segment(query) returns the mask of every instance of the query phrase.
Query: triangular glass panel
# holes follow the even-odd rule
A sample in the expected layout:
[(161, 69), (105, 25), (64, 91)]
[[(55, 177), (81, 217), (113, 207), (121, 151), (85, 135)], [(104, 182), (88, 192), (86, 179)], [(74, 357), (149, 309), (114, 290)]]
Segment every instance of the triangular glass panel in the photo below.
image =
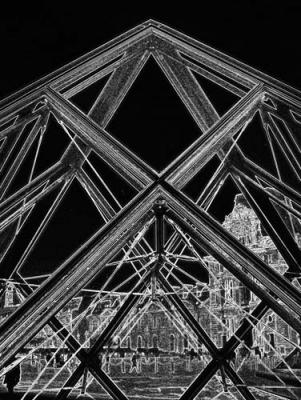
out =
[(210, 207), (208, 208), (208, 212), (218, 221), (222, 223), (227, 215), (232, 211), (236, 196), (239, 192), (239, 190), (230, 176), (228, 176), (224, 181), (210, 203)]
[[(209, 338), (217, 348), (221, 348), (226, 342), (238, 327), (244, 315), (243, 308), (247, 300), (251, 298), (250, 291), (245, 288), (244, 285), (227, 270), (213, 257), (204, 251), (200, 251), (201, 245), (199, 246), (194, 242), (190, 241), (190, 245), (199, 256), (199, 264), (203, 271), (203, 277), (202, 281), (196, 278), (196, 274), (190, 272), (186, 265), (186, 262), (182, 261), (182, 265), (177, 261), (172, 264), (168, 264), (166, 271), (166, 279), (174, 278), (173, 286), (177, 284), (183, 300), (192, 301), (193, 315), (197, 315), (197, 320)], [(186, 277), (190, 278), (189, 283)], [(172, 270), (168, 271), (169, 267)]]
[(105, 197), (107, 201), (116, 212), (118, 211), (131, 200), (137, 193), (136, 189), (133, 188), (119, 173), (115, 172), (111, 166), (110, 166), (104, 161), (93, 151), (92, 151), (88, 158), (88, 161), (85, 162), (83, 166), (84, 171), (86, 172), (93, 183), (101, 193)]
[(139, 276), (137, 271), (144, 272), (140, 262), (129, 263), (131, 262), (115, 262), (109, 263), (87, 287), (88, 289), (95, 290), (101, 290), (104, 284), (107, 291), (113, 291), (117, 286), (120, 291), (125, 293), (130, 290), (134, 283), (138, 282)]
[(1, 171), (3, 166), (7, 161), (12, 162), (9, 160), (14, 160), (16, 156), (21, 149), (25, 139), (30, 133), (32, 129), (37, 121), (37, 119), (35, 119), (28, 123), (24, 123), (23, 125), (13, 126), (11, 128), (7, 134), (2, 140), (3, 140), (0, 151), (1, 161)]
[(1, 155), (1, 151), (2, 147), (4, 144), (7, 138), (5, 137), (1, 139), (0, 142), (0, 153)]
[[(100, 229), (103, 225), (104, 221), (91, 200), (78, 182), (74, 180), (61, 201), (54, 214), (43, 231), (38, 241), (26, 260), (21, 271), (24, 276), (35, 276), (39, 274), (43, 275), (52, 272), (70, 255), (81, 245), (91, 237), (96, 230)], [(45, 208), (40, 207), (40, 212), (45, 213)]]
[[(273, 241), (266, 231), (264, 225), (246, 199), (246, 198), (235, 183), (232, 177), (227, 177), (228, 181), (236, 192), (235, 196), (232, 201), (233, 208), (224, 218), (221, 222), (223, 227), (233, 235), (245, 246), (261, 258), (268, 264), (271, 262), (269, 260), (273, 258), (272, 254), (276, 252), (278, 253), (277, 248)], [(264, 252), (271, 253), (270, 258), (264, 256)], [(281, 255), (280, 254), (274, 257), (281, 259)], [(259, 195), (264, 197), (264, 192)]]
[(208, 398), (208, 400), (213, 398), (218, 399), (220, 395), (224, 393), (224, 388), (222, 383), (222, 379), (219, 370), (209, 381), (205, 386), (198, 394), (195, 398), (195, 400), (202, 400)]
[[(74, 369), (80, 364), (76, 357), (72, 357), (72, 352), (67, 347), (57, 332), (53, 330), (48, 324), (43, 329), (36, 334), (24, 347), (17, 355), (15, 363), (18, 366), (10, 373), (14, 374), (19, 373), (19, 380), (15, 385), (15, 391), (18, 392), (17, 396), (21, 395), (23, 399), (27, 399), (39, 398), (42, 396), (52, 396), (57, 393), (64, 384)], [(11, 369), (13, 364), (6, 369)]]
[(214, 175), (217, 171), (221, 163), (217, 156), (213, 156), (204, 166), (182, 189), (184, 193), (188, 196), (195, 202), (199, 205), (199, 199), (204, 197), (202, 195), (203, 191), (207, 186)]
[[(243, 319), (249, 316), (259, 303), (259, 298), (241, 283), (238, 279), (211, 256), (202, 257), (208, 268), (209, 283), (205, 286), (208, 295), (205, 301), (198, 306), (199, 310), (203, 310), (202, 315), (198, 320), (200, 324), (217, 347), (223, 347), (228, 340), (232, 337), (238, 340), (238, 346), (229, 362), (243, 381), (244, 386), (252, 393), (258, 388), (262, 390), (271, 389), (277, 390), (277, 385), (273, 376), (278, 374), (275, 371), (276, 362), (271, 368), (267, 377), (261, 372), (266, 369), (262, 360), (261, 349), (258, 343), (266, 337), (272, 338), (274, 347), (279, 344), (284, 348), (279, 350), (278, 364), (284, 353), (288, 355), (294, 346), (298, 347), (298, 341), (297, 334), (283, 321), (279, 317), (275, 317), (278, 322), (272, 326), (265, 323), (266, 336), (263, 332), (264, 320), (258, 324), (258, 328), (251, 329), (245, 336), (240, 338), (234, 335)], [(226, 373), (224, 377), (221, 370), (202, 392), (203, 396), (210, 393), (210, 396), (217, 396), (219, 392), (227, 393), (236, 389)], [(273, 259), (268, 248), (263, 249), (258, 255), (262, 258), (274, 269), (282, 275), (285, 271), (281, 257), (275, 257), (275, 249)], [(182, 282), (182, 291), (183, 299), (189, 300), (190, 296), (196, 293), (193, 286), (189, 293), (185, 293), (184, 287), (189, 288), (184, 279), (178, 274), (175, 279)], [(286, 381), (280, 389), (285, 392), (292, 371), (286, 371)], [(173, 275), (175, 278), (175, 271), (182, 268), (178, 262), (177, 267), (173, 267)], [(266, 362), (271, 362), (271, 356), (266, 356)], [(221, 385), (217, 393), (217, 381)], [(296, 388), (301, 385), (296, 380)], [(283, 347), (285, 340), (287, 349)], [(283, 374), (280, 369), (278, 375)], [(166, 271), (166, 280), (169, 275)]]
[[(191, 246), (190, 239), (175, 224), (170, 222), (171, 225), (167, 226), (173, 226), (174, 231), (172, 237), (176, 236), (166, 247), (166, 263), (176, 276), (172, 283), (177, 285), (176, 281), (177, 277), (186, 284), (200, 285), (202, 286), (208, 282), (208, 271), (204, 262), (204, 258), (207, 254), (199, 248), (197, 249)], [(166, 274), (172, 279), (173, 274), (166, 272)]]
[[(21, 214), (19, 218), (15, 219), (9, 224), (1, 230), (0, 235), (0, 261), (2, 261), (6, 254), (10, 249), (14, 242), (17, 236), (29, 217), (34, 207), (29, 208), (31, 209), (25, 211)], [(11, 271), (12, 266), (6, 264), (4, 262), (0, 271), (0, 279), (5, 279), (10, 277)]]
[(38, 142), (37, 137), (33, 136), (35, 124), (38, 120), (34, 120), (24, 126), (17, 128), (15, 132), (11, 132), (9, 136), (5, 140), (0, 152), (2, 157), (1, 158), (2, 162), (0, 175), (1, 185), (1, 197), (5, 196), (6, 197), (18, 190), (21, 186), (26, 184), (29, 179), (31, 168), (34, 162), (34, 153)]
[[(256, 396), (264, 396), (264, 393), (268, 394), (266, 398), (273, 399), (281, 398), (290, 399), (294, 399), (299, 397), (301, 393), (300, 385), (301, 381), (299, 372), (300, 356), (300, 348), (298, 344), (298, 334), (274, 312), (268, 311), (259, 321), (255, 320), (249, 341), (245, 341), (240, 344), (236, 351), (236, 358), (234, 368), (238, 375)], [(250, 315), (253, 309), (245, 310), (246, 315)]]
[(211, 358), (198, 344), (196, 337), (168, 302), (168, 297), (157, 287), (155, 295), (153, 290), (149, 290), (136, 308), (129, 315), (125, 323), (120, 326), (116, 332), (113, 344), (110, 349), (103, 358), (102, 368), (127, 396), (138, 396), (142, 398), (170, 398), (177, 399), (193, 381), (197, 374), (205, 368)]
[(11, 117), (7, 119), (0, 123), (0, 132), (12, 127), (14, 124), (17, 118), (18, 117), (14, 116), (12, 117)]
[[(241, 92), (247, 93), (250, 89), (249, 85), (243, 84), (245, 83), (239, 81), (233, 77), (231, 77), (227, 74), (225, 75), (220, 69), (213, 66), (209, 67), (208, 63), (204, 63), (199, 59), (194, 57), (194, 55), (190, 53), (190, 56), (186, 53), (179, 51), (179, 54), (183, 59), (188, 61), (187, 67), (196, 72), (197, 68), (200, 67), (204, 76), (208, 75), (206, 76), (213, 78), (213, 76), (218, 79), (224, 80), (225, 84), (229, 84), (235, 86), (234, 92), (238, 90), (237, 89)], [(195, 65), (191, 65), (191, 63), (194, 64)]]
[(33, 176), (35, 177), (43, 172), (59, 161), (59, 160), (64, 153), (71, 141), (70, 137), (67, 134), (64, 130), (59, 124), (56, 118), (55, 118), (51, 112), (49, 118), (46, 129), (41, 138), (35, 164), (34, 172)]
[(151, 57), (146, 64), (140, 73), (129, 92), (117, 110), (108, 126), (108, 131), (117, 139), (138, 155), (142, 159), (157, 171), (162, 170), (200, 136), (201, 132), (191, 116), (182, 104), (180, 99), (161, 71), (155, 60)]
[[(17, 233), (19, 220), (14, 220), (14, 221), (4, 228), (0, 233), (0, 260), (2, 260), (9, 248)], [(2, 267), (1, 269), (1, 278), (8, 278), (7, 271), (5, 271)]]
[(199, 84), (205, 93), (220, 116), (224, 115), (230, 108), (239, 101), (240, 97), (237, 96), (219, 85), (204, 77), (194, 72), (193, 74)]
[(301, 242), (301, 220), (294, 213), (289, 211), (290, 208), (293, 209), (293, 203), (288, 200), (290, 199), (285, 199), (284, 196), (280, 195), (279, 192), (272, 190), (272, 192), (279, 200), (285, 204), (288, 208), (281, 205), (277, 202), (272, 199), (271, 198), (271, 202), (275, 208), (285, 225), (292, 237), (297, 243), (300, 248)]
[(301, 149), (301, 144), (299, 132), (300, 126), (296, 124), (296, 119), (294, 118), (289, 119), (285, 119), (276, 113), (270, 112), (270, 116), (273, 121), (274, 121), (281, 133), (282, 138), (284, 139), (286, 143), (290, 148), (294, 149), (295, 152), (295, 158), (299, 158), (296, 155), (300, 153)]
[(33, 174), (35, 163), (35, 157), (37, 153), (38, 149), (39, 141), (39, 134), (30, 147), (25, 156), (23, 160), (9, 184), (8, 189), (5, 194), (5, 197), (9, 197), (11, 195), (15, 193), (23, 187), (27, 185), (33, 178)]
[(110, 74), (94, 82), (82, 90), (81, 90), (68, 99), (70, 101), (86, 114), (88, 114), (94, 103), (101, 93), (102, 90), (109, 79), (111, 75), (112, 74)]
[(294, 111), (290, 110), (290, 112), (295, 121), (299, 124), (301, 124), (301, 115), (298, 113)]
[(252, 119), (246, 127), (238, 139), (237, 144), (245, 156), (262, 168), (271, 174), (277, 177), (277, 168), (273, 156), (273, 149), (271, 145), (269, 137), (267, 137), (267, 133), (264, 128), (258, 112), (256, 112)]
[[(263, 224), (244, 196), (232, 177), (228, 176), (223, 185), (219, 190), (208, 210), (209, 213), (222, 224), (223, 228), (230, 232), (233, 235), (245, 246), (269, 264), (271, 259), (273, 253), (277, 252), (277, 248), (274, 242), (267, 233)], [(263, 253), (270, 252), (271, 256), (263, 258)], [(283, 259), (280, 254), (276, 258)], [(260, 194), (262, 197), (264, 194)]]
[(277, 108), (277, 107), (273, 101), (271, 97), (266, 96), (264, 100), (264, 103), (270, 107), (272, 107), (275, 111)]
[[(104, 400), (110, 400), (114, 398), (107, 392), (105, 390), (102, 386), (93, 376), (89, 371), (87, 374), (87, 378), (82, 377), (81, 383), (81, 387), (84, 389), (81, 389), (82, 394), (78, 395), (77, 400), (85, 400), (87, 397), (95, 399), (100, 398)], [(76, 390), (75, 390), (71, 392), (75, 394), (76, 394)], [(79, 388), (78, 387), (77, 392), (78, 393), (79, 392)]]
[[(12, 274), (14, 269), (19, 265), (22, 255), (25, 251), (31, 240), (46, 214), (49, 208), (55, 199), (59, 192), (59, 189), (57, 189), (42, 198), (34, 207), (31, 212), (27, 221), (31, 223), (25, 223), (19, 231), (8, 251), (2, 261), (2, 271), (9, 276)], [(32, 271), (31, 275), (36, 275), (43, 274), (42, 270), (43, 270), (42, 266), (37, 259), (36, 263), (32, 258)], [(17, 220), (17, 223), (20, 227), (20, 220)], [(41, 249), (40, 252), (44, 252)]]
[(290, 159), (289, 155), (285, 154), (283, 149), (272, 133), (270, 133), (271, 141), (274, 151), (275, 157), (277, 164), (279, 173), (277, 174), (277, 178), (278, 178), (285, 183), (290, 186), (297, 191), (299, 191), (300, 185), (300, 179), (297, 175), (296, 171), (292, 165)]
[[(211, 399), (218, 400), (245, 400), (245, 398), (239, 391), (236, 385), (233, 384), (230, 379), (223, 374), (223, 376), (219, 370), (207, 384), (200, 392), (195, 398), (195, 400)], [(263, 398), (260, 400), (268, 400)], [(254, 398), (257, 400), (257, 397)]]

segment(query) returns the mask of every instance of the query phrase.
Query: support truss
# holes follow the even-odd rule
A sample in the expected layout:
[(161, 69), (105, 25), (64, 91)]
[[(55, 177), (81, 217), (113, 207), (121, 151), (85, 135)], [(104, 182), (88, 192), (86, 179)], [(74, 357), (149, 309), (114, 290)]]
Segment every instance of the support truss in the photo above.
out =
[[(24, 227), (31, 223), (31, 215), (54, 193), (54, 198), (44, 207), (31, 237), (26, 239), (19, 257), (13, 263), (7, 279), (19, 286), (24, 302), (0, 324), (0, 369), (9, 368), (17, 354), (48, 324), (65, 344), (79, 363), (65, 383), (57, 392), (57, 399), (66, 399), (81, 378), (86, 382), (88, 371), (112, 398), (127, 400), (127, 396), (99, 365), (99, 353), (111, 345), (115, 333), (140, 303), (142, 294), (153, 301), (158, 292), (164, 309), (173, 310), (198, 343), (206, 347), (211, 360), (181, 396), (183, 400), (194, 399), (216, 373), (220, 372), (224, 386), (230, 381), (244, 399), (251, 400), (257, 398), (256, 391), (250, 389), (230, 363), (233, 353), (270, 309), (301, 336), (301, 309), (300, 276), (300, 242), (295, 227), (301, 221), (300, 166), (301, 93), (290, 87), (170, 28), (154, 21), (148, 21), (85, 56), (0, 102), (0, 236), (1, 240), (0, 259), (4, 262), (14, 248)], [(155, 170), (110, 134), (108, 124), (151, 56), (159, 66), (200, 129), (200, 137), (162, 171)], [(198, 279), (179, 263), (197, 262), (198, 268), (205, 268), (204, 253), (211, 256), (260, 299), (248, 318), (244, 318), (236, 332), (219, 348), (188, 309), (170, 280), (180, 270), (187, 278)], [(74, 182), (82, 188), (96, 208), (102, 222), (96, 232), (67, 258), (55, 271), (41, 276), (35, 286), (30, 284), (33, 278), (23, 273), (23, 268)], [(93, 292), (89, 285), (108, 269), (113, 268), (103, 286), (94, 292), (100, 295), (111, 291), (110, 285), (126, 263), (134, 270), (128, 280), (137, 279), (127, 293), (124, 301), (88, 350), (62, 323), (57, 316), (64, 306), (79, 294)], [(278, 249), (287, 267), (284, 275), (278, 272), (227, 231), (211, 213), (210, 208), (229, 178), (259, 218), (262, 227)], [(275, 173), (249, 155), (242, 139), (251, 134), (248, 129), (258, 115), (260, 120), (260, 133), (268, 144), (266, 151), (270, 153)], [(58, 158), (42, 170), (37, 170), (40, 149), (51, 122), (68, 142)], [(219, 115), (212, 101), (197, 79), (197, 74), (236, 96), (238, 101), (223, 115)], [(93, 157), (97, 157), (121, 179), (134, 194), (129, 201), (122, 203), (110, 185), (109, 179), (93, 165)], [(87, 113), (83, 112), (72, 102), (72, 98), (106, 76), (107, 81)], [(208, 178), (206, 185), (199, 191), (196, 202), (185, 192), (186, 188), (214, 160), (218, 160), (218, 166)], [(15, 182), (30, 154), (32, 159), (28, 175), (18, 186)], [(155, 244), (146, 236), (150, 229), (155, 230)], [(288, 179), (288, 168), (293, 179)]]

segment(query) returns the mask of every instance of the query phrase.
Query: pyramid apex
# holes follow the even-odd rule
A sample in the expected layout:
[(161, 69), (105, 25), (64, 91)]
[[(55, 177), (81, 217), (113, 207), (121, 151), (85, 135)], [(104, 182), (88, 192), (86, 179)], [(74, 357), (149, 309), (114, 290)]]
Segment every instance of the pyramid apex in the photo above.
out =
[(157, 27), (157, 28), (161, 26), (162, 24), (159, 22), (153, 19), (148, 19), (150, 20), (147, 20), (143, 23), (142, 24), (143, 26), (148, 27)]

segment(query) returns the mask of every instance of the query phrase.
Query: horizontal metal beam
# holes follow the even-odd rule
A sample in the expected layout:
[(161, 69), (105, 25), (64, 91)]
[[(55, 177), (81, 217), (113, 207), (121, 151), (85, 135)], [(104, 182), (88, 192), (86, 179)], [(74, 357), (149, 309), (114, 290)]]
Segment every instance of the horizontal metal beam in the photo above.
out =
[[(80, 361), (86, 365), (93, 376), (113, 398), (117, 400), (122, 399), (127, 400), (123, 393), (105, 373), (101, 369), (97, 363), (91, 359), (87, 359), (87, 353), (82, 347), (82, 346), (57, 318), (54, 316), (47, 322), (52, 329), (77, 357)], [(76, 383), (80, 378), (83, 371), (81, 368), (76, 375), (77, 379), (75, 382), (73, 377), (71, 381), (70, 377), (58, 394), (56, 398), (62, 399), (67, 397), (67, 396), (71, 391), (70, 387), (74, 387)], [(33, 293), (32, 289), (20, 275), (16, 274), (16, 279), (24, 284), (18, 289), (27, 297)], [(64, 388), (68, 387), (68, 391)]]
[(150, 190), (144, 192), (144, 197), (138, 196), (114, 218), (102, 228), (76, 252), (62, 264), (60, 268), (53, 273), (51, 277), (47, 280), (0, 326), (0, 352), (2, 356), (0, 362), (0, 369), (11, 353), (19, 349), (33, 337), (46, 323), (54, 315), (74, 296), (96, 276), (110, 259), (121, 250), (127, 241), (138, 232), (145, 223), (151, 219), (152, 213), (152, 205), (158, 195), (158, 191)]
[[(197, 335), (199, 342), (204, 344), (209, 351), (211, 355), (214, 360), (218, 359), (222, 361), (216, 364), (221, 368), (222, 367), (235, 385), (237, 384), (241, 384), (242, 380), (228, 363), (224, 355), (221, 355), (221, 351), (216, 347), (214, 343), (209, 336), (191, 314), (190, 312), (182, 302), (178, 295), (174, 291), (172, 287), (160, 272), (158, 277), (160, 284), (164, 290), (168, 293), (167, 297), (176, 308), (184, 320), (194, 332)], [(246, 387), (239, 390), (246, 400), (255, 400), (254, 396), (252, 395)]]
[(70, 388), (74, 386), (77, 382), (86, 366), (97, 374), (98, 374), (100, 369), (98, 364), (98, 355), (105, 344), (109, 345), (112, 338), (112, 336), (118, 327), (131, 310), (139, 301), (142, 298), (135, 293), (145, 289), (149, 282), (151, 274), (151, 267), (142, 277), (132, 290), (127, 296), (123, 303), (114, 316), (97, 339), (90, 349), (81, 359), (81, 363), (71, 375), (59, 393), (57, 399), (61, 400), (65, 399), (72, 390)]
[(210, 353), (213, 358), (219, 358), (219, 351), (211, 339), (208, 335), (192, 315), (190, 311), (187, 308), (182, 302), (179, 297), (174, 291), (172, 287), (162, 274), (160, 271), (158, 275), (158, 280), (160, 285), (167, 294), (165, 295), (177, 310), (186, 323), (190, 326), (197, 336), (200, 343), (204, 344)]

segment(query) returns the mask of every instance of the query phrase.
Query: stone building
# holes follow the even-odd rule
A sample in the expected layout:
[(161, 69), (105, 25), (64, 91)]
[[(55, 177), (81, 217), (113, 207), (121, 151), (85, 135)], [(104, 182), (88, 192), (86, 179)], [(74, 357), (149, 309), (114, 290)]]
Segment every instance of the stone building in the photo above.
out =
[[(210, 272), (208, 285), (210, 294), (210, 298), (208, 302), (208, 308), (211, 312), (209, 332), (219, 347), (236, 331), (246, 311), (251, 313), (260, 300), (242, 284), (218, 262), (209, 256), (205, 258)], [(286, 272), (287, 266), (283, 258), (270, 238), (263, 230), (259, 220), (242, 195), (236, 195), (233, 211), (226, 217), (223, 224), (224, 228), (230, 232), (242, 243), (266, 263), (282, 275)], [(277, 353), (287, 354), (295, 347), (291, 343), (298, 343), (298, 338), (295, 331), (273, 312), (268, 312), (257, 325), (252, 334), (247, 340), (249, 347), (258, 347), (261, 354), (273, 352), (273, 347)], [(298, 221), (294, 221), (294, 232), (296, 241), (300, 247), (300, 229), (298, 229)], [(228, 329), (219, 324), (212, 314), (216, 315), (226, 325)], [(289, 220), (286, 215), (285, 222), (289, 224)]]
[[(211, 256), (207, 256), (202, 259), (208, 265), (208, 282), (194, 286), (188, 284), (182, 287), (174, 287), (190, 311), (217, 346), (221, 347), (233, 334), (246, 314), (252, 311), (260, 300), (252, 293), (238, 280)], [(154, 300), (139, 318), (140, 306), (129, 317), (129, 321), (118, 331), (109, 347), (113, 351), (119, 351), (119, 355), (125, 352), (137, 352), (141, 354), (165, 355), (174, 356), (181, 354), (187, 354), (191, 349), (199, 353), (206, 353), (205, 349), (198, 344), (195, 336), (168, 303), (164, 304), (164, 297), (159, 292), (157, 296), (163, 303)], [(288, 267), (272, 241), (264, 232), (256, 215), (241, 195), (236, 195), (232, 212), (225, 217), (223, 226), (254, 253), (282, 275)], [(91, 346), (95, 339), (97, 329), (111, 319), (119, 305), (123, 301), (124, 295), (113, 293), (98, 304), (81, 322), (77, 324), (77, 318), (91, 303), (93, 297), (88, 294), (74, 299), (65, 306), (57, 316), (68, 329), (73, 330), (76, 337), (85, 347)], [(264, 318), (258, 323), (257, 327), (246, 341), (248, 347), (257, 348), (261, 355), (273, 352), (285, 355), (289, 354), (293, 348), (293, 343), (298, 343), (297, 333), (285, 323), (274, 312), (268, 312)], [(6, 287), (0, 301), (0, 318), (4, 318), (11, 313), (18, 304), (24, 300), (13, 283), (7, 282)], [(53, 349), (61, 345), (58, 338), (54, 337), (50, 328), (46, 326), (33, 340), (32, 344), (39, 345), (44, 348)], [(294, 221), (294, 234), (300, 246), (300, 231), (296, 232), (297, 221)]]

